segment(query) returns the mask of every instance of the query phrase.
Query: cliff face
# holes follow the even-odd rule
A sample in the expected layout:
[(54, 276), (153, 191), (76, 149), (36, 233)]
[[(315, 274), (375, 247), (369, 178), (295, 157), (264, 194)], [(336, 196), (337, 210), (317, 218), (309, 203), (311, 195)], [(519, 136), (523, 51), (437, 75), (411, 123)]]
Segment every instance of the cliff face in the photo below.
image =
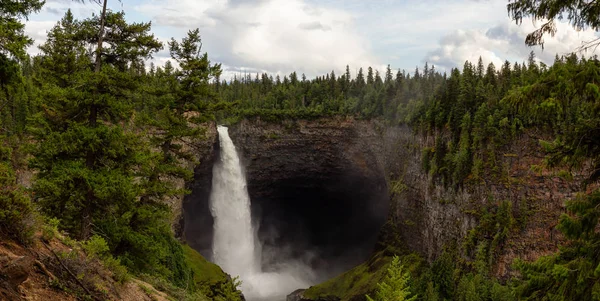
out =
[[(334, 266), (341, 268), (347, 268), (365, 259), (372, 250), (380, 228), (386, 220), (388, 213), (389, 197), (386, 178), (390, 161), (388, 157), (390, 133), (400, 129), (388, 129), (379, 122), (337, 118), (312, 121), (291, 121), (278, 124), (245, 120), (231, 127), (229, 131), (245, 166), (249, 193), (252, 200), (253, 218), (258, 227), (258, 236), (263, 245), (263, 254), (268, 254), (272, 251), (281, 252), (285, 248), (286, 255), (295, 258), (303, 258), (310, 254), (312, 264), (322, 268)], [(209, 211), (208, 203), (212, 174), (212, 163), (199, 166), (196, 170), (196, 179), (192, 186), (192, 194), (186, 198), (184, 206), (185, 221), (184, 237), (191, 245), (205, 255), (210, 257), (210, 244), (212, 240), (212, 218)]]
[[(540, 169), (544, 156), (537, 141), (543, 136), (532, 131), (523, 135), (511, 144), (499, 149), (501, 160), (495, 164), (503, 176), (487, 174), (457, 190), (439, 185), (422, 169), (421, 150), (433, 146), (434, 138), (415, 134), (409, 127), (389, 127), (380, 122), (333, 118), (313, 121), (287, 121), (275, 124), (254, 120), (245, 120), (230, 128), (230, 134), (244, 162), (254, 219), (259, 227), (258, 235), (268, 253), (270, 248), (285, 246), (292, 257), (301, 257), (308, 253), (314, 254), (314, 266), (346, 268), (366, 258), (376, 245), (376, 238), (380, 236), (380, 244), (400, 243), (432, 260), (442, 253), (444, 247), (453, 244), (461, 245), (472, 230), (479, 224), (481, 208), (494, 208), (502, 202), (510, 202), (512, 215), (519, 224), (513, 227), (496, 254), (493, 270), (496, 276), (503, 277), (510, 275), (510, 266), (515, 258), (532, 259), (556, 251), (561, 235), (553, 228), (564, 209), (564, 200), (573, 198), (583, 177), (580, 173)], [(196, 179), (189, 187), (193, 190), (184, 203), (184, 238), (197, 250), (209, 257), (212, 238), (212, 219), (208, 205), (214, 158), (218, 152), (218, 137), (213, 134), (208, 141), (209, 149), (196, 170)], [(380, 234), (379, 230), (386, 220), (390, 221)]]
[(560, 232), (555, 229), (560, 214), (564, 213), (564, 201), (572, 199), (581, 188), (581, 183), (585, 175), (578, 171), (550, 170), (542, 168), (544, 155), (538, 141), (550, 138), (534, 131), (530, 131), (516, 139), (511, 144), (498, 149), (502, 159), (496, 163), (498, 171), (494, 175), (487, 169), (478, 181), (471, 180), (464, 186), (459, 189), (446, 188), (438, 184), (423, 170), (421, 156), (423, 147), (433, 147), (434, 137), (412, 136), (401, 136), (398, 143), (407, 147), (397, 149), (402, 152), (397, 181), (401, 187), (393, 196), (391, 204), (392, 211), (390, 217), (403, 243), (411, 249), (424, 255), (430, 262), (442, 253), (445, 246), (457, 244), (463, 256), (467, 256), (461, 245), (471, 230), (477, 226), (481, 217), (482, 208), (497, 208), (500, 203), (507, 202), (511, 204), (511, 214), (517, 223), (511, 227), (508, 237), (498, 248), (492, 269), (496, 277), (508, 277), (512, 272), (510, 267), (516, 257), (526, 260), (534, 260), (541, 256), (555, 252), (562, 239)]
[[(207, 169), (212, 170), (212, 165), (216, 152), (215, 142), (217, 138), (216, 124), (212, 122), (201, 125), (201, 129), (204, 133), (200, 139), (190, 139), (180, 143), (182, 151), (194, 155), (191, 160), (183, 162), (184, 167), (189, 170), (194, 172), (198, 170)], [(162, 199), (171, 209), (173, 213), (173, 219), (172, 228), (176, 237), (183, 237), (184, 221), (192, 216), (186, 215), (188, 211), (184, 210), (183, 205), (186, 201), (187, 196), (171, 196)], [(186, 183), (183, 179), (179, 178), (176, 179), (168, 178), (163, 181), (171, 181), (179, 189), (195, 187), (204, 183), (195, 180), (190, 183)]]

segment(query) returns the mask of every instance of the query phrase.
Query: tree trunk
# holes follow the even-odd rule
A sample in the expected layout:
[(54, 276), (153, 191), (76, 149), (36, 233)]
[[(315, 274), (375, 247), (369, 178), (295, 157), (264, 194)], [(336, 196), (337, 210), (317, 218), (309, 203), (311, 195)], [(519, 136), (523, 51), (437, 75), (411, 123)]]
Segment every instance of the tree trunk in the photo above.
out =
[(105, 23), (107, 4), (107, 0), (103, 0), (103, 6), (100, 23), (101, 21), (98, 39), (98, 44), (96, 52), (95, 63), (95, 72), (100, 72), (101, 66), (101, 54), (103, 45), (104, 33)]
[[(87, 240), (90, 236), (92, 223), (91, 212), (91, 208), (95, 201), (94, 190), (89, 186), (86, 198), (86, 202), (84, 205), (82, 217), (81, 231), (80, 236), (81, 240)], [(98, 35), (98, 42), (95, 59), (95, 73), (99, 73), (101, 70), (101, 59), (104, 36), (105, 23), (107, 6), (107, 0), (104, 0), (102, 11), (100, 18), (100, 27)], [(92, 103), (90, 106), (90, 110), (88, 118), (88, 123), (90, 127), (94, 128), (97, 126), (98, 110), (96, 103)], [(86, 167), (90, 170), (94, 170), (96, 158), (96, 154), (93, 150), (89, 149), (86, 154)], [(98, 99), (97, 92), (93, 99)]]

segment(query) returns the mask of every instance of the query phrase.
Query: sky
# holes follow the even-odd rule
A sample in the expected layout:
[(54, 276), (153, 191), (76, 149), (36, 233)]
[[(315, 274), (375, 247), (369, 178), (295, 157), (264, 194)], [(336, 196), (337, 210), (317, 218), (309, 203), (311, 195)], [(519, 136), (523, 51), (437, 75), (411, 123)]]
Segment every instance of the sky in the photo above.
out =
[[(493, 62), (498, 68), (505, 60), (523, 62), (534, 51), (538, 60), (550, 65), (556, 56), (572, 52), (584, 41), (592, 40), (598, 33), (592, 30), (577, 31), (566, 23), (559, 23), (556, 37), (546, 37), (544, 49), (524, 45), (525, 36), (542, 24), (525, 18), (520, 26), (509, 18), (506, 8), (507, 0), (369, 0), (145, 0), (109, 0), (109, 8), (116, 11), (124, 11), (127, 19), (133, 22), (152, 22), (152, 30), (158, 39), (165, 42), (165, 49), (155, 54), (153, 60), (158, 66), (163, 64), (170, 58), (166, 43), (172, 38), (180, 40), (191, 29), (199, 28), (202, 36), (203, 48), (212, 62), (221, 63), (224, 71), (224, 78), (230, 78), (235, 74), (263, 72), (275, 74), (288, 74), (294, 71), (312, 77), (334, 71), (340, 75), (348, 64), (353, 75), (361, 67), (373, 66), (376, 70), (384, 70), (388, 64), (395, 70), (405, 70), (412, 73), (417, 66), (422, 66), (427, 62), (440, 71), (449, 71), (453, 68), (463, 66), (466, 59), (476, 63), (481, 56), (485, 64)], [(39, 53), (38, 45), (44, 42), (47, 33), (65, 13), (69, 7), (77, 18), (84, 19), (100, 11), (100, 5), (90, 2), (84, 4), (69, 0), (46, 0), (45, 7), (26, 21), (26, 33), (36, 41), (28, 51), (33, 54)]]

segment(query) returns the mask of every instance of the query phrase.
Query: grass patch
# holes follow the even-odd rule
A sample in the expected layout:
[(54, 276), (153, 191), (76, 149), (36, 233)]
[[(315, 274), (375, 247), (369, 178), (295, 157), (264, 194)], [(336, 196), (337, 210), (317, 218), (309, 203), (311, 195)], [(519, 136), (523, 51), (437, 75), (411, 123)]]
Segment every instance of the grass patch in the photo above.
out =
[[(325, 282), (311, 287), (303, 293), (305, 298), (313, 300), (325, 300), (329, 297), (339, 298), (342, 301), (356, 300), (356, 296), (363, 296), (373, 293), (377, 287), (377, 283), (381, 281), (385, 275), (392, 261), (393, 257), (390, 252), (382, 251), (372, 256), (368, 261), (340, 275)], [(421, 274), (424, 263), (423, 258), (416, 254), (412, 253), (404, 255), (400, 255), (400, 259), (406, 271), (409, 271), (414, 276)]]
[(387, 268), (391, 261), (392, 257), (386, 256), (381, 252), (375, 255), (368, 261), (344, 273), (321, 284), (311, 287), (304, 292), (304, 296), (310, 299), (322, 298), (328, 296), (339, 297), (342, 301), (349, 300), (353, 297), (370, 293), (376, 288), (376, 284), (380, 281), (385, 274)]
[(189, 246), (187, 245), (182, 245), (184, 253), (185, 258), (193, 272), (194, 282), (199, 286), (209, 285), (209, 286), (217, 284), (224, 281), (229, 281), (227, 276), (220, 267), (212, 263), (207, 260), (200, 254)]
[(140, 288), (151, 300), (156, 301), (157, 299), (155, 295), (154, 294), (153, 290), (148, 287), (144, 285), (138, 284), (138, 285)]

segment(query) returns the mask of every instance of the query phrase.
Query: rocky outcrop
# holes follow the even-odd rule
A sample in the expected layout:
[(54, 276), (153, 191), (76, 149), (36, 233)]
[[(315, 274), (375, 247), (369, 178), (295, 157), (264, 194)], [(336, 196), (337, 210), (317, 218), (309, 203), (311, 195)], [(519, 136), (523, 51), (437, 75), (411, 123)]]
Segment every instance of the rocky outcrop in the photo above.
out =
[(28, 256), (17, 256), (9, 252), (0, 252), (0, 295), (2, 299), (13, 300), (20, 300), (19, 286), (27, 280), (33, 268), (34, 260)]
[(303, 296), (303, 293), (307, 290), (303, 289), (299, 289), (290, 294), (286, 297), (286, 301), (340, 301), (339, 297), (332, 296), (328, 296), (318, 297), (320, 298), (315, 300), (313, 299), (309, 299)]
[(303, 292), (306, 290), (304, 289), (298, 289), (290, 294), (286, 297), (286, 301), (302, 301), (303, 299)]
[[(215, 143), (217, 138), (216, 125), (213, 121), (199, 126), (204, 133), (200, 138), (194, 139), (188, 139), (181, 143), (182, 151), (193, 155), (192, 159), (183, 163), (188, 170), (193, 171), (200, 169), (212, 169), (212, 163), (216, 153), (216, 148)], [(183, 237), (183, 232), (186, 212), (182, 209), (186, 196), (177, 195), (165, 198), (165, 203), (169, 205), (173, 213), (173, 230), (176, 237)], [(182, 178), (168, 179), (173, 182), (178, 189), (192, 189), (193, 185), (203, 184), (196, 181), (187, 184)]]

